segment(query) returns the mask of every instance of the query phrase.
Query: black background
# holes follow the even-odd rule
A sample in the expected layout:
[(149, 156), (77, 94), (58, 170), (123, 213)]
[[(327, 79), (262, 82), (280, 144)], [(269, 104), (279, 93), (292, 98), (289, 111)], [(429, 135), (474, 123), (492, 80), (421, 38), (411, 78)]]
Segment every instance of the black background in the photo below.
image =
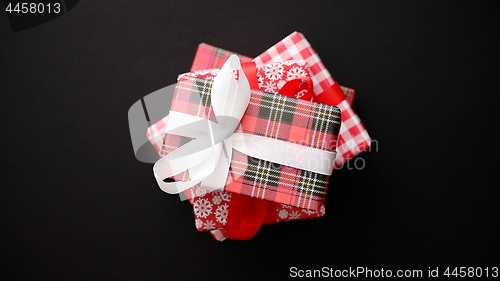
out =
[[(499, 109), (498, 86), (498, 6), (489, 1), (285, 1), (281, 2), (107, 1), (81, 1), (68, 13), (47, 23), (16, 33), (12, 32), (6, 13), (0, 12), (1, 60), (2, 183), (0, 191), (1, 275), (10, 280), (250, 280), (286, 278), (292, 265), (301, 269), (365, 267), (372, 269), (420, 269), (453, 267), (466, 266), (500, 266), (499, 247), (498, 113)], [(208, 233), (196, 232), (191, 205), (159, 190), (152, 175), (152, 166), (135, 160), (128, 129), (127, 111), (131, 105), (145, 95), (175, 82), (178, 73), (189, 71), (198, 44), (203, 42), (254, 57), (296, 30), (304, 34), (337, 81), (356, 90), (354, 107), (379, 149), (360, 154), (367, 167), (361, 170), (342, 169), (334, 172), (327, 199), (327, 214), (324, 218), (264, 226), (252, 240), (216, 242)]]

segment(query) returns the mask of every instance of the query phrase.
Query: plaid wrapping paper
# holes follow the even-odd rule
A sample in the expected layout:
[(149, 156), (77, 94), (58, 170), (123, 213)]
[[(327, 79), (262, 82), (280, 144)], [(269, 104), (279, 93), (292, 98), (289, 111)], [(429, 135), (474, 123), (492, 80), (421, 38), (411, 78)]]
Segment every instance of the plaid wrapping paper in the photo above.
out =
[[(332, 77), (313, 48), (302, 34), (298, 32), (294, 32), (253, 60), (258, 64), (283, 61), (294, 59), (297, 60), (305, 60), (309, 67), (314, 85), (314, 92), (317, 96), (335, 83)], [(371, 140), (364, 126), (355, 112), (353, 111), (348, 102), (344, 101), (338, 105), (342, 112), (342, 124), (339, 137), (337, 157), (335, 167), (339, 167), (347, 161), (357, 155), (370, 146)]]
[[(334, 152), (340, 123), (340, 110), (336, 107), (320, 104), (256, 90), (252, 90), (250, 102), (236, 132), (257, 135), (303, 145), (317, 149)], [(325, 199), (329, 180), (329, 176), (273, 163), (251, 157), (234, 150), (225, 190), (261, 199), (312, 210), (318, 210)], [(213, 80), (190, 77), (186, 77), (178, 82), (174, 96), (171, 110), (177, 111), (215, 121), (210, 102), (210, 92)], [(167, 134), (164, 142), (163, 151), (168, 154), (185, 143), (187, 138)], [(186, 180), (187, 171), (179, 176)], [(201, 99), (201, 104), (192, 101)]]
[[(221, 48), (215, 47), (205, 43), (201, 43), (198, 47), (196, 53), (191, 69), (191, 72), (198, 70), (209, 69), (216, 69), (221, 68), (223, 64), (231, 54), (237, 55), (240, 59), (242, 63), (252, 61), (252, 58), (245, 56), (229, 51), (225, 50)], [(346, 97), (347, 102), (352, 105), (354, 101), (355, 91), (349, 88), (341, 86), (341, 88), (344, 93)], [(279, 61), (285, 61), (284, 59)], [(258, 63), (256, 59), (255, 62)]]

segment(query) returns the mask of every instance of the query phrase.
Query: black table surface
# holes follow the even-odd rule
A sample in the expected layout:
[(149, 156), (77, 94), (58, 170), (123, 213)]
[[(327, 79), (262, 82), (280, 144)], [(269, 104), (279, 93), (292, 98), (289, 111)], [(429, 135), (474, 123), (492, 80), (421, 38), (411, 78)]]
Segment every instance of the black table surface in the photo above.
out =
[[(498, 79), (498, 5), (488, 1), (283, 1), (279, 2), (155, 1), (81, 1), (64, 15), (42, 24), (17, 32), (12, 31), (6, 11), (0, 12), (1, 62), (0, 90), (2, 97), (2, 182), (0, 191), (1, 275), (3, 280), (269, 280), (290, 277), (293, 270), (346, 270), (359, 267), (375, 270), (422, 270), (424, 278), (430, 269), (438, 268), (441, 278), (447, 268), (463, 267), (486, 268), (500, 267), (499, 227), (498, 118), (495, 114), (499, 110)], [(196, 231), (191, 205), (159, 190), (152, 174), (152, 165), (137, 161), (132, 150), (127, 115), (130, 106), (145, 95), (176, 82), (177, 74), (189, 71), (198, 44), (203, 42), (254, 57), (294, 31), (305, 35), (335, 79), (341, 84), (356, 90), (354, 107), (374, 141), (372, 149), (357, 156), (363, 169), (343, 168), (333, 173), (326, 202), (326, 215), (319, 219), (297, 221), (262, 227), (255, 237), (247, 241), (216, 241), (208, 233)]]

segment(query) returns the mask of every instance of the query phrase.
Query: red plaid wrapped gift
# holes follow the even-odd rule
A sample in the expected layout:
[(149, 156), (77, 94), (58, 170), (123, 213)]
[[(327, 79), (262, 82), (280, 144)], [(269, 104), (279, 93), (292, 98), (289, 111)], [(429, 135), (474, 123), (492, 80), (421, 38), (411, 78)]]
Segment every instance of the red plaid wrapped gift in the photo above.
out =
[[(201, 43), (198, 47), (195, 56), (191, 69), (191, 73), (198, 70), (211, 69), (216, 69), (220, 68), (230, 55), (237, 55), (243, 63), (252, 61), (252, 58), (210, 45), (205, 43)], [(354, 103), (355, 92), (354, 90), (346, 87), (340, 86), (346, 98), (346, 100), (352, 107), (353, 101)]]
[[(340, 125), (340, 110), (335, 107), (301, 100), (256, 90), (252, 90), (249, 104), (236, 132), (248, 135), (256, 135), (267, 138), (295, 144), (302, 148), (307, 148), (334, 153), (337, 135)], [(326, 196), (330, 176), (320, 173), (278, 164), (246, 155), (235, 149), (231, 161), (226, 183), (225, 190), (248, 196), (311, 210), (319, 210)], [(213, 80), (184, 76), (179, 80), (172, 105), (171, 112), (180, 112), (216, 122), (216, 118), (211, 107), (210, 96)], [(164, 148), (167, 155), (186, 143), (190, 139), (167, 133)], [(175, 180), (188, 181), (189, 176), (187, 171), (179, 175)]]
[[(185, 192), (186, 197), (191, 199), (190, 201), (193, 207), (196, 228), (200, 231), (212, 230), (211, 233), (217, 240), (224, 240), (227, 236), (225, 231), (226, 219), (229, 212), (228, 206), (231, 199), (231, 192), (208, 192), (204, 189), (200, 187), (196, 187)], [(278, 92), (286, 82), (297, 78), (308, 77), (309, 69), (304, 61), (291, 61), (281, 63), (283, 75), (272, 80), (266, 73), (272, 66), (272, 64), (256, 66), (258, 83), (259, 89), (274, 93)], [(280, 222), (302, 219), (311, 219), (323, 216), (325, 212), (324, 204), (321, 205), (319, 212), (290, 206), (282, 204), (275, 204), (272, 209), (268, 209), (268, 212), (275, 210), (274, 219), (268, 220), (266, 224), (274, 224)], [(201, 78), (213, 79), (219, 71), (218, 69), (205, 69), (179, 75), (179, 81), (187, 76), (193, 76)], [(167, 117), (152, 125), (148, 131), (156, 132), (157, 135), (163, 136)], [(160, 151), (161, 143), (157, 141), (148, 134), (148, 138), (160, 155)], [(304, 91), (309, 87), (305, 82), (305, 87), (297, 89), (297, 93)], [(165, 150), (163, 150), (161, 156), (165, 155)], [(311, 99), (303, 95), (302, 98)]]

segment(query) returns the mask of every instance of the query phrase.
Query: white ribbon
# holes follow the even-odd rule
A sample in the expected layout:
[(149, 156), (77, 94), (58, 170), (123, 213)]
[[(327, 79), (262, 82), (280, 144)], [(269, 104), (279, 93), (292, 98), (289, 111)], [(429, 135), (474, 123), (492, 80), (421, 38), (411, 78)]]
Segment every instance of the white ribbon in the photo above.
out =
[[(330, 175), (333, 169), (335, 152), (325, 151), (266, 137), (239, 133), (234, 133), (250, 101), (250, 87), (237, 56), (232, 55), (226, 62), (212, 83), (211, 96), (211, 103), (217, 123), (203, 118), (171, 110), (165, 132), (194, 139), (158, 160), (153, 167), (153, 172), (160, 188), (164, 191), (171, 194), (179, 193), (201, 182), (204, 188), (210, 191), (220, 190), (225, 186), (232, 156), (233, 148), (249, 156), (279, 164), (315, 172), (326, 175)], [(163, 179), (170, 178), (187, 170), (191, 179), (188, 181), (164, 182)], [(237, 82), (233, 77), (230, 69), (239, 69), (239, 81)]]

